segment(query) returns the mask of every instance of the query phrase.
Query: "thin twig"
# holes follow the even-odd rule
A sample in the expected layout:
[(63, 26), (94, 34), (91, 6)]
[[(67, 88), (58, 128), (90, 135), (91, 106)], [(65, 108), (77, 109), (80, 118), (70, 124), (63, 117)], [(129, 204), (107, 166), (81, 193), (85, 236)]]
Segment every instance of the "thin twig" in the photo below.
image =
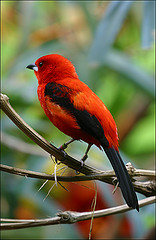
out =
[(51, 187), (47, 194), (43, 200), (44, 202), (46, 199), (47, 198), (54, 187), (54, 186), (58, 186), (56, 185), (56, 181)]
[(95, 193), (94, 200), (93, 198), (92, 205), (92, 214), (90, 226), (89, 235), (89, 240), (91, 239), (92, 229), (93, 228), (94, 214), (96, 206), (97, 200), (97, 186), (95, 181), (94, 180)]
[[(55, 179), (55, 178), (54, 174), (49, 174), (41, 173), (33, 171), (22, 169), (6, 165), (2, 164), (0, 164), (0, 170), (6, 172), (18, 175), (23, 176), (34, 178), (50, 180), (54, 181)], [(60, 181), (68, 182), (73, 181), (83, 181), (94, 180), (98, 180), (101, 178), (108, 178), (115, 177), (115, 175), (114, 171), (104, 171), (100, 174), (91, 175), (87, 175), (65, 176), (57, 176), (57, 180)]]
[[(107, 209), (94, 211), (94, 215), (92, 211), (90, 212), (82, 212), (84, 213), (79, 212), (67, 211), (58, 213), (56, 217), (43, 219), (34, 219), (28, 220), (22, 219), (24, 220), (12, 219), (1, 219), (1, 222), (10, 222), (8, 223), (1, 223), (1, 225), (0, 229), (3, 230), (12, 230), (16, 229), (33, 227), (49, 225), (66, 224), (71, 224), (77, 222), (91, 219), (92, 217), (97, 218), (103, 217), (107, 216), (126, 212), (133, 209), (129, 208), (126, 204), (120, 206), (109, 208)], [(155, 197), (150, 197), (139, 201), (139, 208), (143, 207), (144, 206), (155, 203), (156, 201)]]

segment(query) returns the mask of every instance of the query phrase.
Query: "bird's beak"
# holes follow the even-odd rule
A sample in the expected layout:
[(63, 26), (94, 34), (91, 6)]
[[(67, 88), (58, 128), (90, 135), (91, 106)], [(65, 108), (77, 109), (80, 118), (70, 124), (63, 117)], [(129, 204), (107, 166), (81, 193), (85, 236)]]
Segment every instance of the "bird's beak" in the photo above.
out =
[(26, 67), (26, 68), (36, 71), (38, 71), (38, 67), (34, 64), (31, 64)]

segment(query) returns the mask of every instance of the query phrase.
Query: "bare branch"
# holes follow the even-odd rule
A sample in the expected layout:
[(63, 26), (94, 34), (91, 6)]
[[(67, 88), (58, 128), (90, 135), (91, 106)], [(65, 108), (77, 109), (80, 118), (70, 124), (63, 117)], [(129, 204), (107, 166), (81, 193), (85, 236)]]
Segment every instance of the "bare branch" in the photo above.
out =
[[(68, 182), (73, 182), (93, 180), (101, 180), (108, 183), (113, 184), (113, 180), (115, 176), (115, 175), (114, 171), (104, 171), (100, 174), (96, 174), (79, 176), (57, 176), (57, 181)], [(18, 175), (23, 176), (34, 178), (50, 180), (55, 181), (55, 177), (54, 174), (50, 175), (48, 174), (31, 171), (4, 165), (0, 164), (0, 170), (6, 172)], [(153, 181), (147, 181), (143, 182), (135, 181), (133, 184), (136, 191), (145, 195), (146, 196), (151, 196), (155, 195), (156, 183)], [(155, 172), (153, 171), (139, 170), (135, 170), (135, 176), (139, 176), (142, 171), (149, 175), (153, 177), (155, 176)], [(134, 173), (130, 172), (129, 173), (132, 177)]]
[[(129, 208), (126, 204), (119, 206), (110, 208), (102, 210), (98, 210), (93, 212), (77, 212), (69, 211), (61, 212), (56, 215), (58, 215), (57, 217), (42, 219), (36, 219), (28, 220), (22, 219), (24, 220), (12, 219), (1, 219), (1, 222), (9, 222), (7, 223), (1, 223), (1, 230), (13, 230), (23, 228), (28, 228), (32, 227), (43, 226), (61, 224), (71, 224), (77, 222), (91, 219), (92, 217), (97, 218), (103, 217), (107, 216), (126, 212), (133, 209)], [(155, 203), (155, 197), (150, 197), (139, 201), (139, 206), (140, 208), (147, 205), (154, 203)]]
[[(88, 220), (92, 218), (92, 214), (94, 217), (95, 218), (103, 217), (105, 216), (117, 214), (126, 212), (130, 210), (132, 210), (132, 208), (128, 207), (126, 203), (125, 205), (117, 206), (118, 207), (106, 208), (108, 209), (94, 211), (94, 216), (92, 211), (90, 212), (82, 212), (84, 213), (78, 212), (66, 211), (62, 213), (59, 213), (58, 216), (62, 216), (66, 218), (70, 219), (70, 223), (72, 223), (80, 221)], [(152, 204), (156, 202), (156, 200), (155, 196), (153, 196), (139, 201), (139, 208), (143, 207), (147, 205)]]
[(101, 171), (94, 168), (86, 165), (85, 163), (82, 169), (80, 161), (77, 160), (71, 157), (67, 154), (66, 154), (47, 141), (33, 129), (20, 117), (12, 107), (9, 102), (9, 98), (5, 95), (4, 94), (0, 94), (0, 107), (3, 111), (15, 124), (18, 128), (22, 131), (31, 139), (43, 149), (51, 155), (52, 155), (58, 160), (65, 164), (69, 167), (71, 168), (87, 175), (90, 174), (101, 173)]
[[(50, 180), (54, 181), (55, 179), (54, 174), (50, 175), (50, 174), (41, 173), (33, 171), (28, 170), (24, 170), (22, 169), (9, 166), (1, 164), (0, 165), (0, 170), (6, 172), (18, 175), (34, 178)], [(100, 177), (108, 179), (107, 178), (113, 177), (115, 176), (114, 171), (106, 171), (100, 174), (94, 175), (74, 176), (57, 176), (57, 181), (69, 182), (73, 181), (82, 181), (95, 180), (99, 180)]]
[[(49, 154), (54, 156), (55, 158), (63, 163), (69, 167), (86, 175), (90, 175), (90, 180), (96, 179), (105, 182), (112, 184), (114, 178), (114, 172), (110, 170), (109, 174), (113, 174), (108, 179), (108, 171), (106, 174), (104, 171), (98, 170), (85, 164), (84, 165), (82, 169), (81, 164), (81, 162), (71, 157), (67, 154), (66, 154), (48, 142), (26, 123), (24, 121), (15, 111), (11, 106), (9, 102), (9, 98), (6, 95), (2, 94), (0, 96), (0, 106), (3, 111), (25, 134)], [(140, 193), (141, 193), (147, 196), (150, 196), (155, 194), (155, 183), (153, 182), (148, 182), (148, 184), (146, 184), (146, 187), (144, 186), (140, 188), (141, 183), (137, 182), (137, 183), (138, 184), (134, 183), (135, 190)], [(137, 171), (130, 163), (128, 167), (129, 168), (129, 172), (131, 176), (135, 176), (135, 172)], [(18, 174), (28, 175), (28, 172), (26, 173), (17, 170)], [(152, 171), (148, 171), (148, 174), (153, 177), (154, 176)], [(145, 169), (143, 174), (140, 170), (140, 176), (145, 174)], [(30, 176), (34, 176), (33, 174), (29, 172)], [(79, 176), (79, 179), (83, 177), (85, 180), (84, 176)], [(15, 173), (12, 168), (12, 170), (11, 171)]]

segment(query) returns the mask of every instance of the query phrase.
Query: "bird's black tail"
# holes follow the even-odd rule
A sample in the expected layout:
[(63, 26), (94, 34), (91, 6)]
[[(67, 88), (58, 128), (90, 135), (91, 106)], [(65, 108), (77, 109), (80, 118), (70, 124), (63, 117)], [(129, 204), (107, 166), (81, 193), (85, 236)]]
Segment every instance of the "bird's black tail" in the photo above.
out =
[(138, 201), (134, 188), (130, 179), (130, 177), (124, 164), (118, 151), (117, 151), (113, 148), (107, 148), (103, 146), (103, 148), (112, 165), (118, 179), (120, 188), (122, 192), (124, 198), (128, 206), (133, 208), (138, 210), (139, 211)]

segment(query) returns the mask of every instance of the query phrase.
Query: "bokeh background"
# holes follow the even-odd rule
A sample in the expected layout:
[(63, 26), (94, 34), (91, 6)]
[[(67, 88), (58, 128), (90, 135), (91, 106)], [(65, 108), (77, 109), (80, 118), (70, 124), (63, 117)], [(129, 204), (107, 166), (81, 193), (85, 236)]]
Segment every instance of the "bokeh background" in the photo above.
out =
[[(117, 123), (120, 141), (120, 150), (125, 162), (130, 161), (136, 168), (149, 169), (154, 169), (154, 105), (155, 101), (154, 88), (154, 1), (106, 1), (99, 2), (53, 1), (1, 1), (2, 30), (1, 61), (2, 92), (9, 96), (11, 104), (21, 117), (47, 140), (58, 146), (70, 139), (55, 128), (47, 118), (40, 106), (37, 96), (37, 81), (33, 72), (26, 69), (27, 65), (34, 62), (38, 57), (52, 53), (58, 53), (70, 59), (75, 66), (80, 79), (86, 83), (102, 100), (111, 112)], [(54, 182), (48, 182), (39, 192), (38, 190), (43, 183), (43, 181), (17, 176), (1, 172), (1, 215), (5, 218), (16, 218), (20, 219), (53, 217), (60, 210), (90, 211), (95, 192), (95, 184), (91, 182), (62, 184), (69, 192), (60, 186), (55, 186), (47, 197), (46, 196)], [(51, 158), (29, 139), (2, 113), (2, 149), (1, 160), (3, 164), (36, 171), (50, 173), (54, 173), (54, 166)], [(130, 238), (134, 239), (148, 237), (155, 223), (153, 204), (140, 209), (139, 213), (134, 210), (127, 213), (94, 220), (93, 226), (92, 237), (105, 239)], [(90, 221), (85, 221), (77, 224), (52, 226), (6, 231), (2, 233), (2, 238), (22, 238), (53, 239), (62, 238), (66, 239), (88, 238)], [(107, 184), (97, 182), (98, 196), (96, 210), (122, 204), (123, 200), (119, 190), (112, 196), (113, 187)], [(111, 167), (103, 152), (92, 146), (87, 164), (103, 169), (110, 169)], [(86, 143), (76, 142), (71, 145), (67, 151), (73, 157), (80, 159), (86, 147)], [(66, 169), (63, 175), (74, 174), (70, 169)], [(142, 194), (138, 194), (139, 199), (145, 198)], [(62, 168), (62, 164), (56, 168)]]

